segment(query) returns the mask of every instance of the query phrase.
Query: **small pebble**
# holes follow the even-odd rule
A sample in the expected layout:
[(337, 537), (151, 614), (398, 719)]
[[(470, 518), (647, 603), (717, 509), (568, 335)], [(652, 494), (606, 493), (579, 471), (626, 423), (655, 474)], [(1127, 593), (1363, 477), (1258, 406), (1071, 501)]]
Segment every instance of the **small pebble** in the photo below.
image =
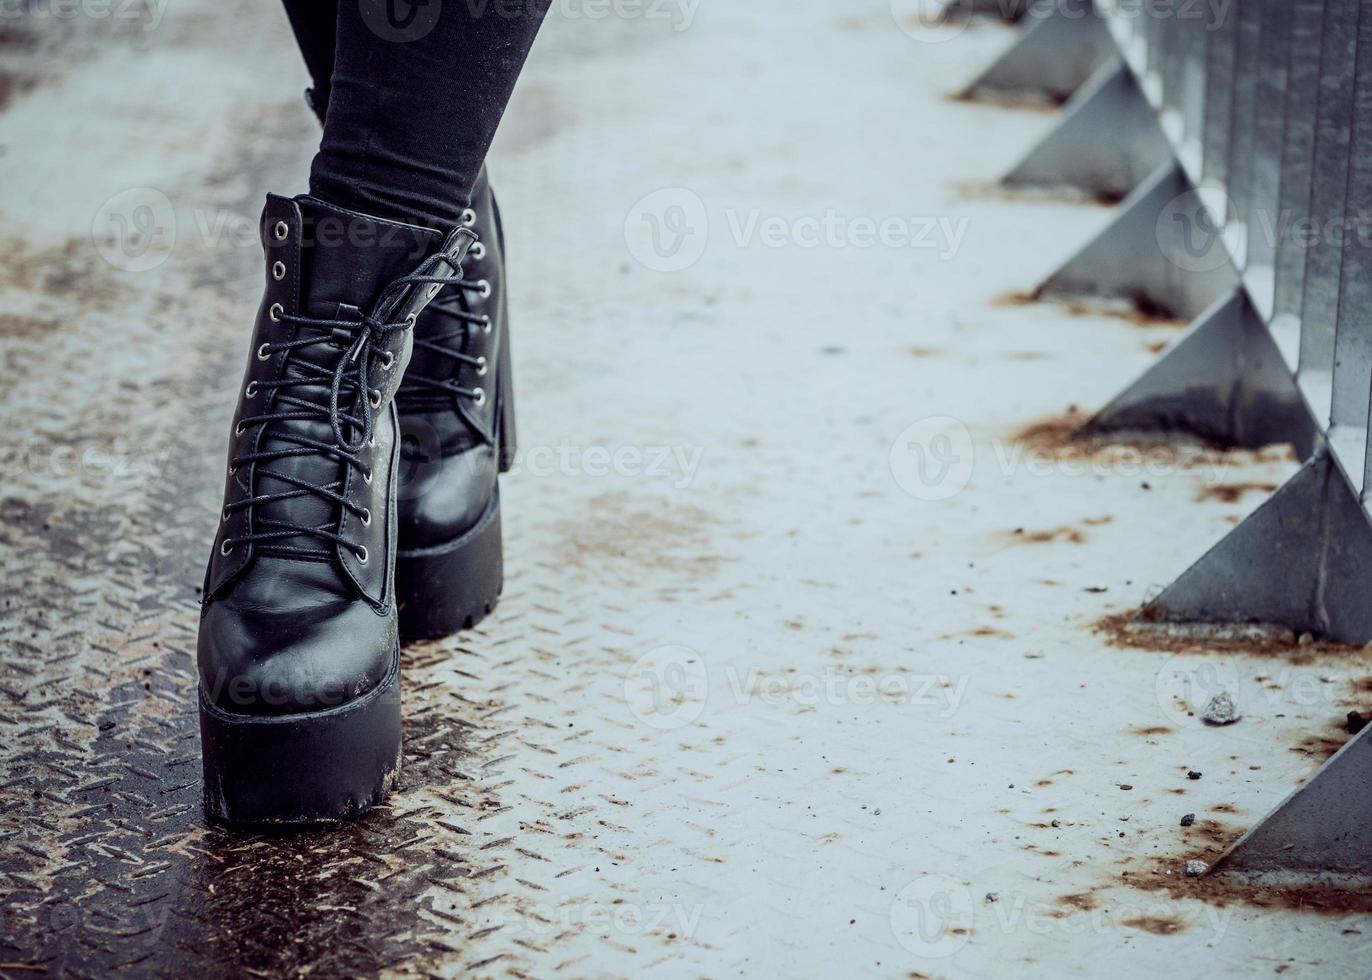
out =
[(1053, 819), (1050, 825), (1054, 828), (1058, 828), (1062, 825), (1058, 819)]
[(1208, 871), (1209, 867), (1205, 861), (1192, 859), (1186, 862), (1184, 874), (1188, 877), (1198, 877), (1204, 874)]
[(1202, 773), (1199, 771), (1189, 770), (1187, 774), (1187, 778), (1194, 781), (1202, 778)]
[(1124, 791), (1131, 791), (1133, 788), (1132, 784), (1126, 784), (1120, 784), (1119, 788)]
[(1234, 698), (1227, 691), (1221, 691), (1210, 698), (1200, 713), (1201, 720), (1208, 724), (1219, 726), (1231, 724), (1239, 720), (1241, 716)]
[(1181, 817), (1180, 826), (1185, 827), (1189, 827), (1193, 825), (1195, 821), (1195, 813), (1187, 813)]
[(992, 903), (997, 902), (999, 898), (998, 893), (990, 892), (985, 895), (985, 901), (988, 903)]
[(1316, 641), (1312, 633), (1307, 631), (1300, 634), (1297, 641), (1298, 645), (1305, 646), (1311, 645)]

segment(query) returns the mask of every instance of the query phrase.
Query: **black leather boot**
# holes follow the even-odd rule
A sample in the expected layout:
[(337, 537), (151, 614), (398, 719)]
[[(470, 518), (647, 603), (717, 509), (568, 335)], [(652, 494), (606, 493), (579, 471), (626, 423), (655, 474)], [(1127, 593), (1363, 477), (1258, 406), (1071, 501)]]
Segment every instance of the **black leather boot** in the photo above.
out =
[(461, 278), (461, 263), (475, 235), (463, 228), (444, 239), (438, 232), (340, 210), (315, 199), (269, 196), (261, 221), (267, 277), (232, 432), (222, 518), (206, 576), (198, 648), (205, 809), (211, 818), (227, 822), (290, 823), (335, 820), (361, 811), (380, 800), (394, 782), (400, 765), (399, 652), (393, 572), (397, 528), (396, 495), (400, 438), (393, 397), (411, 353), (414, 323), (439, 290)]
[(416, 638), (443, 636), (475, 624), (493, 608), (504, 585), (498, 474), (509, 469), (515, 453), (514, 406), (504, 271), (504, 239), (498, 210), (483, 168), (463, 223), (480, 237), (469, 251), (462, 280), (421, 314), (415, 332), (414, 354), (397, 396), (402, 436), (398, 548), (396, 575), (401, 635)]

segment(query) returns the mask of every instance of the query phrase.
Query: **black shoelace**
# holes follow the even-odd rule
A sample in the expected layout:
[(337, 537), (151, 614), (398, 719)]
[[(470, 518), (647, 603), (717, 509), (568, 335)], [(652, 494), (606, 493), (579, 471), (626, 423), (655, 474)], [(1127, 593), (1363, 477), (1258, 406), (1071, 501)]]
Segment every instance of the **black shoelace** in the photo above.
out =
[(477, 328), (489, 334), (492, 323), (490, 315), (472, 313), (461, 299), (466, 292), (475, 292), (483, 298), (491, 294), (488, 280), (457, 280), (450, 282), (461, 292), (448, 295), (434, 304), (458, 323), (455, 329), (437, 336), (415, 337), (414, 347), (455, 361), (459, 364), (459, 371), (449, 378), (437, 378), (420, 375), (412, 369), (407, 371), (397, 396), (397, 402), (411, 409), (443, 407), (447, 405), (451, 395), (474, 400), (478, 406), (485, 404), (486, 392), (482, 387), (465, 388), (456, 381), (461, 365), (470, 365), (483, 375), (487, 367), (486, 358), (465, 353), (471, 333)]
[[(367, 387), (373, 356), (388, 335), (414, 327), (414, 314), (399, 320), (390, 319), (408, 289), (426, 284), (456, 285), (459, 280), (435, 273), (441, 262), (460, 277), (460, 267), (445, 253), (439, 252), (422, 262), (415, 272), (399, 278), (387, 286), (374, 306), (375, 314), (365, 314), (356, 320), (328, 319), (286, 314), (277, 303), (269, 313), (274, 321), (295, 324), (299, 329), (294, 340), (262, 344), (255, 354), (265, 360), (277, 353), (327, 345), (340, 348), (340, 355), (333, 369), (289, 356), (287, 363), (298, 370), (298, 376), (286, 378), (284, 369), (276, 380), (250, 383), (244, 394), (248, 399), (262, 392), (276, 392), (270, 412), (240, 419), (238, 434), (254, 426), (277, 425), (270, 437), (291, 447), (249, 453), (229, 460), (230, 475), (243, 465), (254, 465), (253, 485), (264, 477), (285, 485), (287, 489), (255, 494), (226, 506), (222, 517), (260, 505), (313, 494), (355, 515), (364, 527), (371, 523), (370, 509), (353, 503), (342, 494), (343, 479), (321, 485), (265, 467), (273, 460), (312, 455), (328, 456), (359, 472), (368, 485), (373, 475), (360, 456), (361, 449), (374, 444), (376, 412), (381, 408), (381, 390)], [(221, 541), (221, 551), (226, 555), (240, 544), (272, 542), (259, 553), (313, 560), (331, 560), (331, 551), (279, 543), (295, 537), (314, 538), (347, 548), (364, 564), (368, 558), (366, 546), (349, 541), (336, 531), (338, 510), (327, 524), (313, 525), (258, 516), (251, 532)], [(289, 427), (289, 422), (328, 420), (333, 442), (314, 439)], [(384, 351), (383, 369), (389, 368), (394, 355)]]

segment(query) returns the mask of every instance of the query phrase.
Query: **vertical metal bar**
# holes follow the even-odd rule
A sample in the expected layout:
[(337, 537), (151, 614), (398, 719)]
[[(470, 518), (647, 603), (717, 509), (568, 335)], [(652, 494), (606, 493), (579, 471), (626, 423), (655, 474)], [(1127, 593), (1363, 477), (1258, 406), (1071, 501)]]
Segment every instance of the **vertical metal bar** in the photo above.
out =
[(1180, 109), (1184, 43), (1182, 37), (1181, 6), (1175, 6), (1165, 12), (1159, 23), (1159, 60), (1158, 70), (1161, 86), (1162, 104), (1167, 109)]
[(1273, 275), (1277, 239), (1282, 226), (1279, 203), (1289, 55), (1292, 47), (1290, 31), (1292, 0), (1260, 0), (1254, 13), (1262, 17), (1257, 62), (1258, 73), (1253, 116), (1252, 166), (1247, 205), (1247, 230), (1246, 267), (1250, 272), (1250, 289), (1257, 308), (1266, 320), (1271, 316), (1273, 300)]
[[(1299, 365), (1302, 375), (1312, 372), (1327, 374), (1333, 367), (1335, 325), (1339, 310), (1341, 250), (1338, 241), (1345, 216), (1346, 184), (1352, 116), (1352, 95), (1357, 35), (1361, 8), (1368, 0), (1326, 0), (1323, 21), (1310, 201), (1310, 221), (1302, 295), (1302, 321)], [(1327, 406), (1315, 406), (1321, 413)]]
[(1365, 0), (1356, 32), (1357, 45), (1353, 87), (1352, 128), (1346, 187), (1338, 311), (1336, 326), (1331, 419), (1333, 426), (1363, 427), (1367, 424), (1372, 373), (1372, 242), (1367, 239), (1365, 221), (1372, 198), (1372, 11), (1372, 0)]
[(1253, 179), (1253, 152), (1260, 67), (1259, 60), (1262, 20), (1260, 13), (1262, 0), (1246, 0), (1238, 12), (1238, 29), (1233, 90), (1233, 114), (1229, 148), (1229, 177), (1226, 188), (1236, 220), (1246, 223)]
[[(1291, 49), (1286, 84), (1287, 92), (1279, 199), (1282, 233), (1276, 243), (1274, 277), (1274, 317), (1290, 316), (1300, 318), (1310, 216), (1316, 122), (1318, 113), (1321, 40), (1325, 0), (1292, 0)], [(1344, 0), (1330, 0), (1335, 6)]]
[(1206, 33), (1206, 61), (1202, 140), (1202, 174), (1206, 181), (1226, 185), (1229, 178), (1229, 146), (1232, 129), (1234, 72), (1237, 42), (1237, 0), (1223, 6), (1217, 21)]
[(1183, 144), (1187, 155), (1198, 164), (1201, 160), (1206, 89), (1207, 33), (1208, 27), (1202, 15), (1181, 20), (1181, 39), (1183, 48), (1179, 100), (1181, 112)]

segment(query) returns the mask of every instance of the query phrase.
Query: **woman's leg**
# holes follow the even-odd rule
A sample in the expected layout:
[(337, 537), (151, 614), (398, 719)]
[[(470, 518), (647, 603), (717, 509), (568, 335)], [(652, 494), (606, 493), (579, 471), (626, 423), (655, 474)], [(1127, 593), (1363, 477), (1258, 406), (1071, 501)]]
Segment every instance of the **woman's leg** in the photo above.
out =
[(338, 0), (284, 0), (284, 7), (312, 81), (312, 87), (305, 92), (308, 103), (323, 124), (332, 83), (337, 40)]
[(441, 226), (455, 226), (470, 203), (484, 158), (547, 8), (547, 0), (506, 3), (471, 0), (345, 0), (341, 3), (286, 0), (286, 9), (314, 82), (314, 100), (324, 120), (324, 135), (311, 169), (310, 193), (326, 201), (380, 217)]

